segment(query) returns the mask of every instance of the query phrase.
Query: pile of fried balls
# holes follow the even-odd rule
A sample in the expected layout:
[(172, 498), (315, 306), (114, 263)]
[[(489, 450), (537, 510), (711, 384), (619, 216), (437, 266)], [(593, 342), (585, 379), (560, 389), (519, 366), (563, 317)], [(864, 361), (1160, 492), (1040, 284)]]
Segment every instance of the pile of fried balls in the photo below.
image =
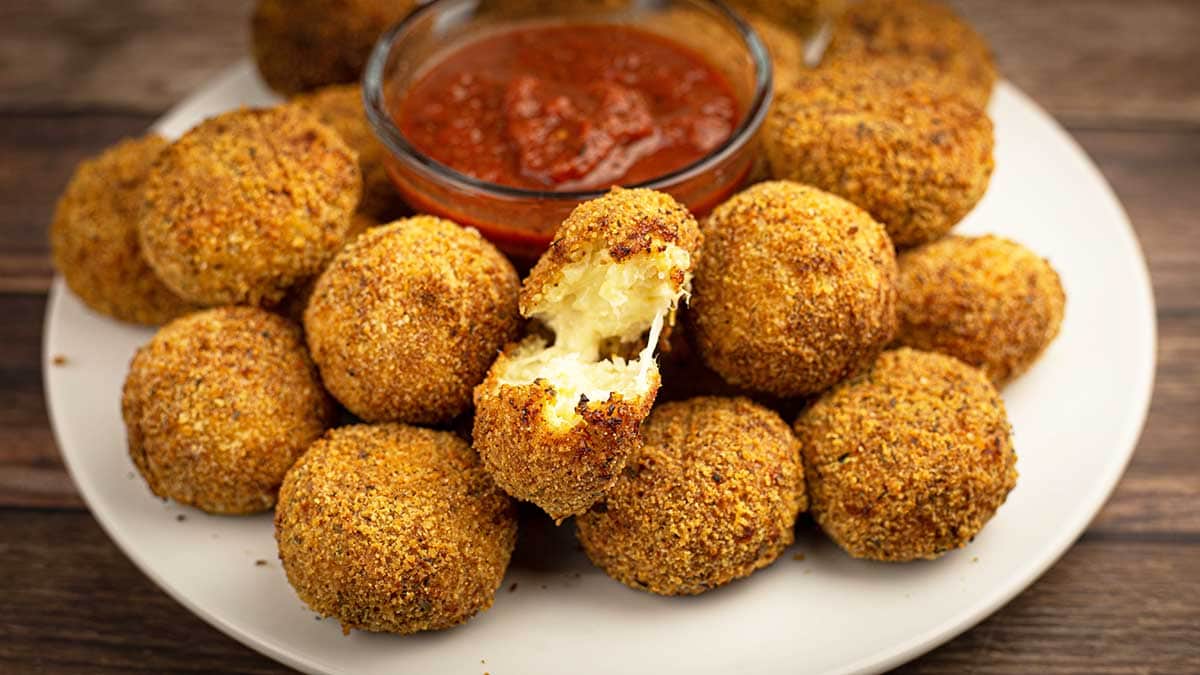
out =
[[(260, 0), (253, 19), (255, 55), (265, 82), (291, 99), (275, 107), (224, 112), (171, 141), (152, 134), (122, 142), (79, 166), (58, 204), (50, 232), (54, 262), (75, 295), (93, 310), (127, 322), (162, 326), (131, 362), (121, 402), (131, 458), (153, 494), (218, 515), (273, 511), (279, 555), (291, 585), (310, 608), (349, 629), (405, 633), (453, 627), (491, 606), (518, 539), (517, 500), (532, 503), (558, 524), (572, 518), (582, 550), (606, 574), (632, 588), (664, 595), (702, 594), (772, 564), (793, 542), (797, 519), (804, 511), (849, 556), (891, 562), (934, 559), (973, 540), (1017, 484), (1016, 457), (1000, 388), (1030, 367), (1058, 334), (1066, 299), (1056, 271), (1038, 255), (1004, 237), (949, 234), (985, 193), (993, 167), (993, 127), (985, 109), (996, 75), (987, 45), (961, 18), (931, 0), (865, 0), (837, 13), (827, 54), (818, 67), (789, 60), (762, 137), (765, 176), (699, 220), (667, 194), (620, 187), (575, 209), (523, 280), (511, 260), (471, 227), (409, 211), (390, 185), (355, 82), (376, 37), (417, 3), (376, 0)], [(783, 36), (835, 2), (736, 2)]]

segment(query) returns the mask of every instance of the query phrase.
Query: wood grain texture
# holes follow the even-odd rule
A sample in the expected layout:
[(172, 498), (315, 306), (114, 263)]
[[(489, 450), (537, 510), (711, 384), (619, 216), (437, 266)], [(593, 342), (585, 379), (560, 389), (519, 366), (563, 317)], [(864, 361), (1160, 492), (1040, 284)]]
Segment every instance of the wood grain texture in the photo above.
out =
[[(1125, 477), (1079, 543), (1035, 585), (978, 627), (901, 670), (907, 673), (1105, 673), (1200, 672), (1200, 368), (1200, 122), (1200, 3), (1193, 0), (951, 0), (991, 40), (1003, 73), (1069, 127), (1111, 182), (1133, 220), (1151, 268), (1158, 306), (1160, 342), (1156, 389), (1147, 427)], [(78, 160), (146, 127), (178, 99), (247, 53), (249, 0), (194, 2), (186, 0), (8, 0), (0, 9), (0, 227), (0, 557), (0, 672), (95, 673), (146, 672), (282, 673), (286, 670), (216, 632), (161, 592), (125, 559), (86, 512), (62, 465), (49, 429), (41, 382), (41, 325), (51, 273), (44, 234), (55, 200)]]

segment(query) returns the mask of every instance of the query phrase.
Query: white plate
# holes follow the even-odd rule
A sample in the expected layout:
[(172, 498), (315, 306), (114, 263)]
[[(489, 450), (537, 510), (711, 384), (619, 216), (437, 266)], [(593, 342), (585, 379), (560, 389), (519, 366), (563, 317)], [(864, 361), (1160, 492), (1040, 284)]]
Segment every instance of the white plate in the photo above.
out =
[[(1066, 550), (1101, 506), (1124, 469), (1140, 432), (1151, 392), (1155, 355), (1155, 316), (1146, 267), (1128, 220), (1104, 179), (1068, 135), (1014, 87), (1001, 82), (993, 98), (997, 169), (986, 197), (958, 231), (1008, 235), (1050, 258), (1062, 276), (1069, 299), (1061, 336), (1034, 369), (1004, 391), (1015, 433), (1020, 481), (1004, 506), (971, 546), (931, 563), (887, 565), (852, 560), (806, 526), (798, 543), (774, 565), (750, 578), (696, 598), (661, 598), (627, 589), (592, 567), (574, 546), (571, 527), (534, 526), (523, 531), (518, 556), (492, 609), (453, 631), (407, 637), (341, 633), (335, 621), (317, 621), (290, 590), (276, 557), (270, 517), (214, 517), (153, 498), (127, 458), (118, 398), (130, 356), (152, 333), (92, 314), (56, 281), (46, 319), (45, 362), (63, 354), (66, 365), (45, 367), (46, 388), (53, 424), (63, 456), (83, 496), (106, 531), (142, 570), (183, 605), (239, 641), (287, 664), (313, 673), (556, 673), (560, 672), (703, 673), (800, 671), (827, 673), (872, 672), (909, 660), (974, 625), (1026, 587)], [(272, 99), (246, 63), (204, 88), (158, 123), (157, 130), (176, 136), (208, 114)]]

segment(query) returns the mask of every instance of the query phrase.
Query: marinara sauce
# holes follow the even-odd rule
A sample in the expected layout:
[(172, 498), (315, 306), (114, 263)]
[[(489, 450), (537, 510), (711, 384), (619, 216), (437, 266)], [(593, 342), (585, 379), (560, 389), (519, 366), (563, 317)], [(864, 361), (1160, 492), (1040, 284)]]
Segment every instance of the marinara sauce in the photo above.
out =
[(729, 140), (744, 116), (728, 80), (699, 54), (662, 36), (632, 27), (608, 24), (524, 26), (471, 41), (442, 58), (388, 105), (401, 133), (415, 149), (459, 172), (490, 183), (538, 191), (584, 191), (645, 182), (697, 162)]

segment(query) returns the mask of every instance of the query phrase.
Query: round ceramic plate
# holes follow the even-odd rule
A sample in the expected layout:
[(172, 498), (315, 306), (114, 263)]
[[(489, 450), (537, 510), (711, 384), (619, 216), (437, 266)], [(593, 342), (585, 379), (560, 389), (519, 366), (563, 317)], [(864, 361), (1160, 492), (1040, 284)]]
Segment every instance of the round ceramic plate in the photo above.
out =
[[(148, 576), (200, 617), (247, 645), (296, 668), (315, 673), (584, 673), (873, 672), (914, 658), (977, 623), (1031, 583), (1069, 547), (1104, 502), (1124, 469), (1142, 427), (1153, 381), (1156, 318), (1145, 264), (1127, 218), (1104, 179), (1068, 135), (1013, 86), (1001, 82), (993, 98), (997, 168), (987, 195), (958, 231), (1005, 234), (1049, 258), (1062, 275), (1069, 300), (1061, 335), (1036, 366), (1004, 391), (1018, 451), (1019, 483), (997, 515), (971, 545), (933, 562), (892, 565), (852, 560), (806, 523), (794, 548), (753, 577), (694, 598), (663, 598), (627, 589), (591, 566), (574, 544), (572, 527), (536, 523), (523, 531), (517, 554), (493, 608), (454, 630), (407, 637), (342, 632), (335, 621), (316, 619), (293, 594), (278, 563), (270, 516), (215, 517), (152, 497), (127, 456), (118, 399), (129, 359), (152, 333), (91, 313), (56, 281), (45, 321), (46, 393), (60, 449), (82, 494), (109, 535)], [(204, 88), (158, 123), (157, 131), (176, 136), (205, 117), (235, 107), (273, 101), (247, 63)]]

